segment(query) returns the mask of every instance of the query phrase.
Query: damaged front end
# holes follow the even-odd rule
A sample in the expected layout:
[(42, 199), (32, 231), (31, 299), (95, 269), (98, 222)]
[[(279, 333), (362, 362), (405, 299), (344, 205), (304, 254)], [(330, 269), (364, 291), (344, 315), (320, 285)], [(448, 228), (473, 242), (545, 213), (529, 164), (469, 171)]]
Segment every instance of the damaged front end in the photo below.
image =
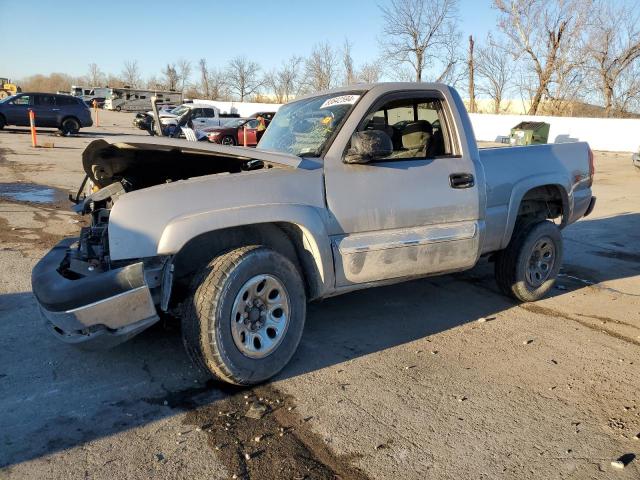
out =
[[(96, 347), (111, 347), (129, 339), (159, 320), (158, 309), (167, 310), (171, 284), (170, 275), (171, 257), (158, 256), (139, 258), (113, 259), (110, 253), (109, 220), (111, 210), (120, 197), (132, 191), (199, 176), (226, 172), (230, 173), (265, 168), (265, 161), (207, 150), (195, 151), (178, 140), (149, 143), (128, 140), (120, 142), (97, 140), (91, 143), (83, 154), (83, 164), (87, 177), (74, 200), (74, 210), (90, 218), (89, 225), (82, 228), (79, 237), (63, 240), (40, 260), (32, 272), (33, 291), (52, 333), (61, 340), (72, 344)], [(145, 212), (139, 212), (143, 219)]]

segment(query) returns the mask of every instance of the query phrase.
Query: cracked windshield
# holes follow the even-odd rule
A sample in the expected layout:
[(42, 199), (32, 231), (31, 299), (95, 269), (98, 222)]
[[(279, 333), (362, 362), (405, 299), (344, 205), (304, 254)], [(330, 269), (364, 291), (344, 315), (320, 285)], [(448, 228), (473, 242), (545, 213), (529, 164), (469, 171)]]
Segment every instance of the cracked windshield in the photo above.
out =
[(329, 138), (358, 101), (361, 95), (354, 92), (354, 94), (335, 94), (318, 96), (302, 100), (285, 105), (280, 109), (262, 138), (259, 148), (288, 153), (299, 156), (315, 157), (320, 156)]

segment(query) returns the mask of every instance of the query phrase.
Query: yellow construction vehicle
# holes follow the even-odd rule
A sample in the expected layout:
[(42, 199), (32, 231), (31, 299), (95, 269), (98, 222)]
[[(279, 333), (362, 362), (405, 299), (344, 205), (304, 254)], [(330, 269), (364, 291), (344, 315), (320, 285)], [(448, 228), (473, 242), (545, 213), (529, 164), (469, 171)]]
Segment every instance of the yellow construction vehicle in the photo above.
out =
[(11, 95), (15, 95), (17, 93), (21, 92), (21, 88), (14, 84), (10, 82), (10, 79), (0, 77), (0, 99), (4, 98)]

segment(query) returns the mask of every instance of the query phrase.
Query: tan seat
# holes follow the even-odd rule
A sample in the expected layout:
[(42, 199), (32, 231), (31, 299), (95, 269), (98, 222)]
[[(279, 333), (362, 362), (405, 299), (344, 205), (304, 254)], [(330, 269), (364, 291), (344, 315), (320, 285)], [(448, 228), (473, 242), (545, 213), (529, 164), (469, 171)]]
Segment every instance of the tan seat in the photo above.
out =
[(402, 143), (403, 149), (394, 153), (391, 158), (409, 158), (424, 157), (432, 139), (433, 130), (431, 124), (425, 120), (418, 120), (418, 121), (407, 124), (402, 131)]

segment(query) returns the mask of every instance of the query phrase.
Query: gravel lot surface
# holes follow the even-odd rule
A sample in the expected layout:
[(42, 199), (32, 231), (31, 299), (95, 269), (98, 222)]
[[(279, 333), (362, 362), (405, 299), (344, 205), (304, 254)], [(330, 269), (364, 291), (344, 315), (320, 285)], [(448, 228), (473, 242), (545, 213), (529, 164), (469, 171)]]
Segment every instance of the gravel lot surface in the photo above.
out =
[[(59, 343), (45, 331), (30, 289), (30, 271), (37, 261), (58, 239), (77, 233), (81, 219), (67, 210), (66, 191), (76, 189), (82, 180), (81, 153), (90, 140), (103, 135), (134, 134), (131, 114), (101, 112), (101, 125), (64, 139), (44, 130), (39, 135), (40, 142), (52, 142), (55, 147), (32, 149), (27, 129), (5, 128), (0, 135), (0, 479), (62, 478), (67, 479), (236, 478), (476, 479), (640, 479), (640, 408), (640, 175), (628, 155), (596, 152), (596, 209), (590, 217), (564, 230), (565, 262), (557, 287), (547, 300), (520, 306), (500, 295), (493, 279), (491, 264), (482, 262), (473, 271), (347, 294), (311, 305), (303, 341), (292, 362), (272, 383), (253, 389), (232, 389), (196, 374), (183, 350), (178, 327), (163, 322), (126, 344), (105, 352), (84, 352)], [(627, 465), (620, 469), (611, 464), (622, 456)]]

